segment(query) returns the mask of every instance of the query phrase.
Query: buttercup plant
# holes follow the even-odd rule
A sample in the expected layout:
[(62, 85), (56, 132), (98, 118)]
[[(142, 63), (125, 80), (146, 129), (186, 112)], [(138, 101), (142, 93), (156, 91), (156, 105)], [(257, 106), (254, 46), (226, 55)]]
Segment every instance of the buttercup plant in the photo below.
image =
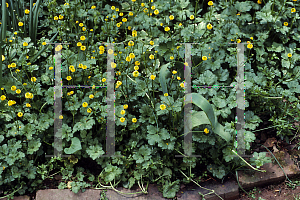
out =
[[(101, 167), (102, 172), (94, 175), (102, 188), (114, 189), (120, 185), (130, 189), (135, 183), (139, 185), (142, 193), (147, 193), (147, 185), (153, 181), (163, 186), (163, 197), (174, 198), (181, 182), (192, 182), (198, 163), (207, 166), (207, 171), (220, 180), (233, 169), (241, 166), (241, 157), (234, 158), (235, 128), (236, 88), (226, 88), (221, 86), (236, 85), (237, 45), (227, 46), (228, 42), (245, 43), (249, 40), (251, 44), (245, 44), (245, 119), (245, 148), (250, 151), (250, 143), (255, 140), (254, 132), (261, 121), (257, 114), (265, 111), (278, 127), (278, 135), (284, 139), (292, 135), (285, 126), (298, 120), (299, 100), (299, 73), (296, 29), (299, 25), (295, 17), (300, 8), (296, 1), (249, 2), (217, 1), (201, 2), (175, 1), (123, 1), (110, 5), (105, 1), (84, 2), (79, 0), (67, 2), (48, 1), (25, 2), (26, 9), (16, 5), (20, 2), (14, 1), (6, 8), (6, 2), (1, 1), (2, 14), (0, 60), (1, 87), (0, 116), (0, 183), (7, 195), (21, 194), (38, 189), (45, 171), (62, 174), (74, 193), (87, 187), (83, 180), (82, 168), (73, 168), (76, 159), (90, 159)], [(193, 87), (191, 92), (200, 95), (209, 102), (215, 121), (224, 127), (224, 137), (214, 129), (214, 123), (200, 124), (192, 128), (193, 136), (192, 155), (203, 155), (198, 158), (187, 157), (175, 158), (178, 153), (183, 155), (184, 145), (184, 111), (187, 82), (184, 75), (184, 67), (190, 65), (192, 76), (191, 86), (220, 86), (213, 88)], [(58, 160), (49, 163), (45, 155), (53, 155), (54, 117), (54, 72), (61, 68), (62, 85), (78, 85), (91, 87), (63, 88), (62, 99), (62, 113), (58, 116), (62, 123), (62, 149), (72, 153), (73, 158), (62, 163)], [(100, 88), (95, 86), (108, 86), (108, 82), (111, 78), (107, 72), (107, 62), (117, 73), (114, 87), (115, 93), (115, 154), (122, 157), (104, 157), (107, 109), (106, 88)], [(200, 39), (202, 44), (193, 45), (191, 63), (187, 63), (184, 44), (179, 47), (175, 43), (189, 43)], [(62, 66), (55, 66), (54, 56), (55, 48), (47, 43), (69, 43), (60, 45)], [(259, 166), (265, 161), (261, 156), (256, 156), (258, 163), (254, 160), (251, 164)], [(193, 106), (193, 113), (203, 112), (201, 107)], [(103, 43), (116, 43), (113, 50)], [(108, 63), (106, 58), (110, 55), (114, 55), (114, 60)], [(17, 18), (11, 8), (18, 9), (15, 13), (22, 13)], [(6, 19), (7, 13), (11, 14), (12, 20)], [(67, 188), (67, 184), (61, 184), (60, 189)], [(227, 134), (230, 140), (225, 140)], [(20, 21), (23, 25), (17, 26)], [(280, 103), (284, 99), (288, 101)]]

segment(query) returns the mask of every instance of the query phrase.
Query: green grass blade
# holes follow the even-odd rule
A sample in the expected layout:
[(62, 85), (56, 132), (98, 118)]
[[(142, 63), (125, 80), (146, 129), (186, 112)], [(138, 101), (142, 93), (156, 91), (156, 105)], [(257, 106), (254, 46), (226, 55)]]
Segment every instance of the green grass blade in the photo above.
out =
[[(34, 63), (37, 57), (41, 55), (45, 50), (48, 46), (46, 45), (44, 46), (43, 47), (30, 61), (30, 63)], [(51, 38), (50, 43), (52, 43), (56, 36), (57, 36), (58, 32)], [(22, 55), (23, 57), (23, 54)], [(25, 54), (24, 55), (25, 57)]]

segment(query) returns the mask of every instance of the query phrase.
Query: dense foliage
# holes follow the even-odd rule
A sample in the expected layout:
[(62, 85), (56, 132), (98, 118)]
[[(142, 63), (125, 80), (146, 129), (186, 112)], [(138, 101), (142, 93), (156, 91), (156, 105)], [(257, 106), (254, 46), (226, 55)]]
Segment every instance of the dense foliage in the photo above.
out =
[[(75, 192), (91, 186), (88, 181), (96, 183), (101, 179), (100, 185), (117, 185), (130, 188), (135, 184), (156, 182), (162, 186), (163, 197), (173, 198), (178, 190), (180, 183), (188, 183), (195, 178), (197, 171), (205, 171), (220, 179), (244, 164), (239, 157), (232, 157), (235, 144), (236, 88), (222, 87), (205, 88), (201, 87), (193, 87), (192, 92), (207, 99), (218, 122), (231, 137), (228, 142), (214, 131), (214, 127), (208, 124), (202, 124), (193, 128), (193, 155), (202, 155), (202, 157), (175, 158), (183, 152), (184, 109), (184, 81), (185, 45), (177, 43), (200, 43), (192, 45), (192, 85), (214, 85), (223, 86), (236, 85), (237, 59), (236, 44), (227, 43), (245, 43), (245, 144), (248, 151), (255, 138), (254, 132), (262, 120), (256, 115), (264, 111), (276, 127), (281, 138), (287, 140), (294, 135), (291, 130), (296, 128), (290, 124), (299, 119), (299, 52), (299, 4), (296, 0), (252, 1), (193, 1), (182, 0), (166, 1), (162, 0), (100, 1), (84, 0), (65, 1), (47, 0), (27, 3), (20, 0), (8, 1), (2, 0), (1, 41), (0, 53), (2, 57), (0, 75), (2, 73), (0, 97), (0, 188), (7, 194), (16, 191), (21, 194), (39, 189), (42, 181), (56, 174), (61, 174), (63, 180), (57, 188), (70, 188)], [(92, 88), (63, 88), (62, 135), (64, 154), (72, 154), (71, 158), (45, 158), (46, 154), (53, 154), (54, 118), (54, 63), (55, 46), (50, 43), (66, 42), (62, 46), (62, 85), (90, 85)], [(94, 86), (106, 86), (107, 73), (107, 56), (110, 52), (102, 42), (115, 43), (114, 50), (115, 86), (115, 111), (116, 155), (124, 155), (124, 157), (99, 157), (105, 154), (106, 116), (106, 89)], [(101, 173), (96, 175), (93, 170), (84, 169), (79, 163), (83, 158), (100, 165)], [(268, 160), (261, 154), (257, 154), (249, 162), (253, 165), (259, 167)], [(193, 104), (194, 112), (201, 111), (200, 104)], [(167, 93), (162, 89), (165, 82)]]

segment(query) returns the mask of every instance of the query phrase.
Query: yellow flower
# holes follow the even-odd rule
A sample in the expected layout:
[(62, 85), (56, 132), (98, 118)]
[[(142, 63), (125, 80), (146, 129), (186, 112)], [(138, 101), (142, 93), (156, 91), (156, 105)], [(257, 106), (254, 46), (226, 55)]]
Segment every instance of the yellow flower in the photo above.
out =
[(21, 92), (20, 88), (19, 90), (18, 88), (16, 91), (17, 94), (20, 94)]
[(167, 107), (163, 104), (161, 106), (160, 104), (160, 109), (163, 110)]
[(113, 50), (111, 49), (109, 49), (108, 52), (109, 54), (113, 54)]
[(18, 112), (17, 116), (18, 114), (18, 117), (22, 117), (23, 115), (23, 113), (22, 112)]
[(83, 107), (87, 107), (88, 105), (87, 101), (86, 103), (85, 101), (82, 105)]
[(138, 71), (134, 71), (133, 74), (134, 77), (138, 77), (139, 73)]
[(91, 32), (93, 32), (93, 29), (90, 29)]
[(6, 96), (4, 95), (3, 96), (2, 94), (1, 99), (3, 102), (6, 98)]
[(106, 80), (106, 78), (102, 78), (102, 82), (105, 82)]
[(2, 55), (2, 61), (6, 60), (5, 59), (4, 55)]
[(155, 6), (151, 6), (151, 9), (154, 10), (155, 8)]
[(202, 56), (202, 60), (205, 60), (203, 61), (207, 60), (207, 57), (206, 56)]
[(97, 7), (93, 5), (92, 7), (91, 5), (91, 9), (95, 9)]
[(141, 6), (144, 7), (145, 5), (145, 3), (141, 3)]
[(16, 67), (16, 63), (11, 63), (11, 67), (14, 68)]
[(31, 81), (34, 82), (36, 82), (36, 77), (31, 77)]
[(168, 96), (168, 93), (165, 93), (164, 96)]
[(88, 96), (90, 97), (88, 98), (93, 99), (94, 97), (94, 95), (92, 94)]
[(212, 25), (210, 24), (208, 24), (207, 27), (207, 29), (212, 29)]
[(154, 45), (154, 41), (150, 41), (150, 45)]
[(290, 53), (288, 53), (288, 57), (292, 57), (292, 54)]
[(158, 15), (159, 13), (160, 12), (156, 9), (154, 12), (155, 15)]
[(129, 57), (132, 59), (136, 57), (135, 56), (134, 53), (130, 53)]
[(173, 14), (172, 16), (171, 14), (169, 17), (170, 20), (173, 20), (174, 18)]
[(75, 69), (73, 65), (70, 65), (69, 70)]
[(79, 26), (82, 27), (83, 25), (83, 23), (79, 23)]
[(13, 100), (9, 100), (8, 102), (8, 106), (12, 106), (12, 105), (16, 104), (16, 101)]
[(128, 55), (126, 58), (126, 61), (130, 62), (131, 60), (131, 59)]
[(29, 14), (30, 12), (27, 8), (25, 11), (25, 14)]
[(49, 70), (52, 70), (53, 68), (54, 67), (49, 67)]
[(117, 85), (119, 86), (123, 83), (121, 81), (117, 81)]
[(178, 72), (174, 70), (173, 71), (172, 73), (175, 74)]
[(111, 62), (111, 66), (112, 68), (116, 68), (116, 63)]
[(128, 46), (133, 46), (134, 44), (134, 42), (133, 41), (129, 41), (128, 44)]
[(111, 10), (115, 10), (115, 6), (113, 6), (112, 5)]
[(284, 22), (284, 26), (288, 26), (288, 22)]
[(61, 115), (60, 114), (59, 119), (63, 119), (63, 115)]
[(119, 8), (114, 9), (118, 12), (119, 10)]
[(123, 17), (122, 22), (127, 22), (127, 20), (128, 19), (124, 18)]
[(173, 60), (175, 58), (172, 56), (170, 56), (170, 59)]
[(94, 86), (93, 84), (92, 89), (95, 89), (95, 85)]
[(58, 17), (56, 16), (54, 16), (54, 20), (58, 20)]
[(28, 92), (25, 94), (25, 98), (33, 98), (33, 94)]
[(141, 64), (140, 63), (139, 61), (135, 61), (135, 65), (137, 66)]
[(84, 65), (83, 64), (82, 69), (87, 69), (87, 67), (88, 66)]
[(43, 41), (42, 45), (46, 45), (48, 43), (44, 42)]
[(26, 107), (30, 107), (32, 106), (28, 103), (26, 103)]
[(24, 86), (28, 85), (26, 84), (28, 83), (23, 83)]
[(122, 115), (126, 114), (125, 113), (125, 110), (123, 110), (119, 113)]
[(70, 81), (72, 79), (71, 76), (67, 76), (67, 80)]
[(191, 15), (190, 18), (192, 21), (194, 19), (194, 15)]
[(65, 16), (59, 15), (59, 19), (63, 19), (64, 17)]
[(82, 31), (85, 31), (87, 29), (84, 27), (82, 27)]
[(82, 68), (83, 66), (83, 64), (79, 64), (79, 66), (77, 67)]
[(165, 27), (165, 29), (164, 29), (166, 32), (170, 30), (170, 28), (169, 27)]
[(104, 51), (104, 46), (99, 46), (99, 50)]
[(27, 47), (25, 46), (28, 46), (28, 44), (29, 43), (25, 42), (24, 41), (23, 46)]
[(237, 42), (240, 43), (242, 41), (239, 39), (237, 39)]
[(181, 80), (181, 78), (179, 77), (176, 78), (179, 80)]
[(18, 26), (23, 26), (23, 24), (24, 23), (20, 22), (19, 21)]
[(79, 42), (78, 41), (77, 46), (82, 46), (82, 44), (83, 43)]
[(182, 83), (181, 82), (180, 87), (184, 88), (184, 83)]
[(81, 36), (80, 39), (81, 40), (83, 41), (87, 38), (85, 36)]
[(6, 3), (6, 7), (9, 7), (9, 5), (10, 4)]
[(133, 68), (137, 71), (139, 68), (140, 67), (136, 66)]
[(87, 110), (88, 113), (91, 113), (92, 111), (91, 107), (90, 109), (89, 107)]
[(123, 106), (124, 109), (128, 109), (128, 105), (126, 104), (124, 105)]
[(62, 49), (62, 45), (58, 45), (55, 49), (55, 51), (60, 51)]
[(123, 16), (123, 15), (122, 11), (120, 14), (119, 12), (119, 16)]
[(254, 47), (253, 46), (252, 44), (248, 44), (247, 47), (248, 48), (250, 49)]
[(129, 12), (129, 16), (133, 16), (133, 13), (131, 12)]
[(86, 50), (86, 47), (85, 46), (81, 46), (81, 50), (84, 51)]
[(205, 127), (204, 131), (207, 135), (209, 132), (210, 131), (206, 128)]
[(11, 89), (13, 91), (17, 90), (16, 89), (16, 86), (12, 86)]
[(150, 79), (154, 80), (156, 76), (155, 75), (151, 75), (150, 78)]
[(296, 10), (297, 9), (293, 8), (291, 10), (292, 14), (294, 12), (296, 12)]
[(132, 122), (135, 123), (137, 122), (137, 119), (136, 118), (132, 118)]
[(149, 57), (150, 59), (154, 59), (154, 55), (152, 53)]
[(122, 123), (126, 120), (125, 119), (124, 117), (121, 117), (120, 120)]
[(135, 37), (137, 36), (137, 31), (135, 30), (132, 31), (132, 36)]

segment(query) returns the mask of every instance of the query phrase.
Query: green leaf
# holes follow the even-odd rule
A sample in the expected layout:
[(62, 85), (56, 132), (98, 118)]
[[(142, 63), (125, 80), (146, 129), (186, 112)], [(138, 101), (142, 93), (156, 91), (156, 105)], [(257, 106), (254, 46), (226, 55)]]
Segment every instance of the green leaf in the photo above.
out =
[(247, 2), (235, 2), (234, 6), (238, 11), (242, 12), (246, 12), (250, 11), (252, 7), (250, 3), (250, 1), (245, 1)]
[(101, 173), (101, 178), (103, 178), (106, 183), (108, 183), (114, 180), (116, 177), (117, 176), (122, 174), (122, 170), (116, 166), (113, 166), (109, 164), (105, 169), (105, 171), (102, 175)]
[(76, 137), (75, 137), (71, 139), (72, 141), (71, 146), (69, 148), (65, 148), (64, 151), (66, 154), (73, 154), (77, 151), (81, 150), (82, 149), (80, 140)]
[(38, 151), (40, 146), (41, 146), (40, 138), (37, 139), (39, 140), (30, 140), (28, 143), (27, 154), (32, 154), (37, 151)]
[(104, 155), (105, 152), (103, 151), (102, 147), (98, 146), (100, 145), (94, 146), (95, 145), (91, 146), (90, 146), (86, 151), (90, 157), (94, 160), (98, 158), (102, 155)]
[(168, 198), (173, 198), (175, 197), (177, 192), (179, 191), (179, 182), (181, 181), (177, 180), (173, 182), (168, 183), (170, 182), (169, 181), (165, 181), (167, 182), (163, 185), (163, 197)]
[[(184, 106), (185, 105), (189, 103), (192, 103), (196, 105), (203, 110), (206, 116), (203, 115), (203, 113), (199, 112), (200, 114), (196, 113), (195, 117), (191, 117), (192, 119), (187, 122), (193, 126), (191, 127), (195, 127), (193, 125), (199, 124), (208, 123), (210, 124), (214, 132), (220, 136), (226, 141), (229, 142), (231, 138), (231, 135), (226, 131), (222, 125), (218, 123), (212, 107), (208, 102), (202, 95), (195, 93), (190, 93), (185, 96)], [(201, 120), (203, 122), (199, 122), (198, 117), (202, 117)], [(193, 112), (191, 116), (193, 116)]]

